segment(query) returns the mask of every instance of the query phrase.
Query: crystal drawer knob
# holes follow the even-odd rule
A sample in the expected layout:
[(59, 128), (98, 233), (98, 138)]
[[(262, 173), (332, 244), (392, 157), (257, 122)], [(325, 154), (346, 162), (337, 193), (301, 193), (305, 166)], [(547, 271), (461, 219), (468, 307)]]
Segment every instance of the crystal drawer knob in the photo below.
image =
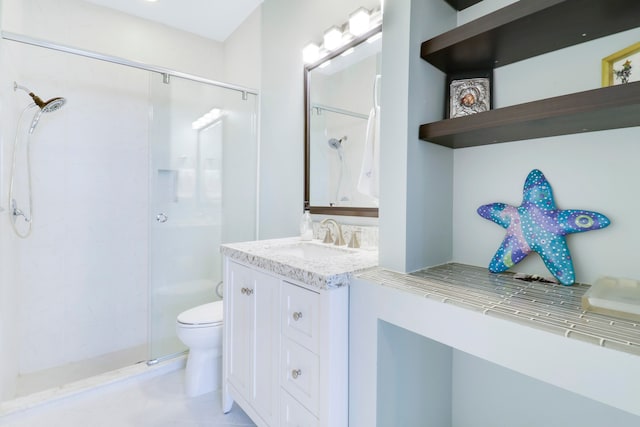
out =
[(301, 319), (302, 317), (302, 312), (294, 312), (292, 316), (295, 322)]
[(291, 374), (293, 379), (297, 379), (302, 373), (300, 369), (296, 369), (298, 370), (292, 370), (292, 372)]
[(242, 289), (241, 287), (241, 293), (245, 295), (249, 296), (253, 293), (253, 289), (249, 288), (247, 288), (243, 287)]

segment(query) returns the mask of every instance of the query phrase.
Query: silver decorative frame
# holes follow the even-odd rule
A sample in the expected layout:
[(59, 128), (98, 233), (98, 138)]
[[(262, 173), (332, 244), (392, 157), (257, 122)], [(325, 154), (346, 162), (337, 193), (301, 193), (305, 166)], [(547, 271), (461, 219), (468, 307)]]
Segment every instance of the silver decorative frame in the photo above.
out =
[(450, 107), (449, 116), (451, 118), (461, 117), (490, 110), (491, 106), (490, 85), (490, 78), (472, 78), (470, 79), (452, 80), (450, 84), (449, 93), (450, 98), (449, 103)]

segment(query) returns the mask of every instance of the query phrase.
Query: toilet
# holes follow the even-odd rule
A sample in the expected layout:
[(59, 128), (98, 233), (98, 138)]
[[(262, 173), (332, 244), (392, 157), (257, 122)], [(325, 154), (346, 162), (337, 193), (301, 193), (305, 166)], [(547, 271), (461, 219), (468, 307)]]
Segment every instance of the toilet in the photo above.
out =
[(180, 313), (177, 318), (176, 328), (177, 336), (189, 349), (185, 373), (185, 390), (187, 395), (191, 397), (210, 392), (219, 388), (221, 380), (222, 333), (223, 323), (223, 304), (221, 300), (195, 307)]

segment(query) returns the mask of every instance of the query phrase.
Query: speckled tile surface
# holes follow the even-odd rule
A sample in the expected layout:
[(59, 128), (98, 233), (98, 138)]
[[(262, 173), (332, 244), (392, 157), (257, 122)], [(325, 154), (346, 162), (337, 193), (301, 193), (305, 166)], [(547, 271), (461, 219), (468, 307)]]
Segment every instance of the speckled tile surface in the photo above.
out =
[(258, 267), (284, 277), (301, 282), (315, 288), (323, 290), (335, 288), (348, 285), (352, 275), (376, 266), (378, 262), (378, 251), (373, 249), (353, 249), (324, 244), (317, 240), (303, 242), (297, 237), (225, 244), (221, 245), (222, 254), (240, 262)]

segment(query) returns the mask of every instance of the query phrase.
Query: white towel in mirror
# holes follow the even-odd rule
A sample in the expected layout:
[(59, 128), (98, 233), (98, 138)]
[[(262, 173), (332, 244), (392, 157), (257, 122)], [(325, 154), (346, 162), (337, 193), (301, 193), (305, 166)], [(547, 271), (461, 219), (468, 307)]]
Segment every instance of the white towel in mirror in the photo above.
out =
[(379, 107), (373, 107), (370, 112), (367, 124), (367, 130), (361, 169), (358, 181), (357, 188), (360, 193), (367, 195), (377, 200), (379, 197), (379, 140), (380, 126), (379, 119), (380, 111)]

